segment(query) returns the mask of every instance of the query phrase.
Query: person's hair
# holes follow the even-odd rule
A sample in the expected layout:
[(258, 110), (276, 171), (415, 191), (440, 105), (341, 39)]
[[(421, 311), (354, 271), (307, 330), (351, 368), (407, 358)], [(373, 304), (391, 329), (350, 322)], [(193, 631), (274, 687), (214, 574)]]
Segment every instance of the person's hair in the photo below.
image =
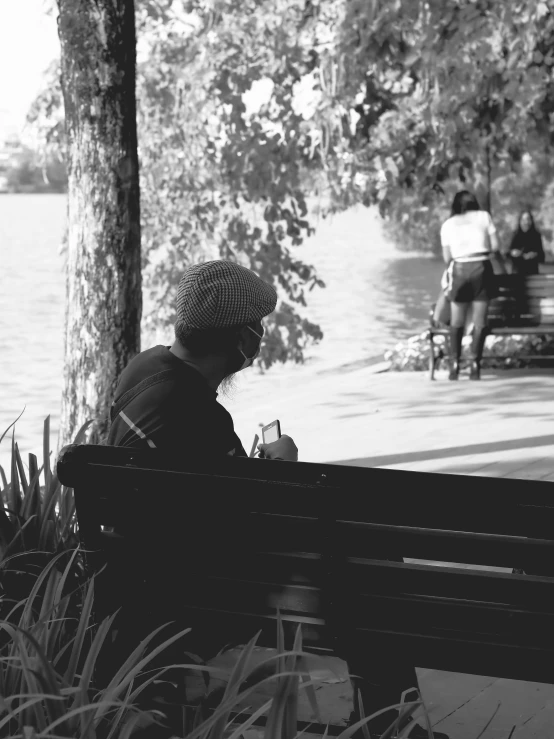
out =
[(481, 210), (479, 203), (474, 194), (466, 190), (463, 190), (456, 193), (453, 200), (451, 212), (451, 216), (464, 214), (469, 211), (476, 211)]
[(174, 327), (176, 339), (192, 354), (198, 356), (206, 356), (212, 354), (226, 354), (231, 352), (237, 348), (238, 336), (242, 326), (236, 326), (228, 328), (216, 329), (196, 329), (188, 327), (178, 320), (177, 320)]
[(537, 231), (532, 211), (528, 208), (524, 208), (520, 213), (518, 218), (516, 232), (521, 230), (521, 220), (524, 214), (528, 214), (531, 220), (530, 231)]

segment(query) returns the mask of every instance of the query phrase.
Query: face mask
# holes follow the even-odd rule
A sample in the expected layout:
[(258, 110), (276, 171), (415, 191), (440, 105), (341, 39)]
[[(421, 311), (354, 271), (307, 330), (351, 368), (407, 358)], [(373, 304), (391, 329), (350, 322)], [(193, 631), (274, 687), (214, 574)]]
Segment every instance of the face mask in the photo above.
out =
[(241, 349), (238, 349), (244, 358), (244, 362), (238, 371), (241, 371), (251, 366), (253, 362), (257, 357), (260, 353), (262, 336), (249, 326), (246, 327), (253, 332), (257, 336), (260, 338), (260, 343), (256, 352), (252, 357), (247, 357)]

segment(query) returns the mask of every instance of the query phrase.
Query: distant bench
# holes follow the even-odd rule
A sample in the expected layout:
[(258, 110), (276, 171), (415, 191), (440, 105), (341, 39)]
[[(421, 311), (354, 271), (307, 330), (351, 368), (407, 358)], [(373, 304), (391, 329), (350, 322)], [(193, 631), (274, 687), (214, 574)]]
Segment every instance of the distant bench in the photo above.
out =
[[(210, 658), (225, 644), (245, 643), (261, 628), (261, 645), (276, 646), (275, 611), (279, 608), (292, 646), (292, 628), (302, 623), (305, 647), (319, 654), (334, 653), (349, 662), (352, 655), (393, 665), (399, 654), (416, 666), (554, 684), (554, 488), (553, 483), (344, 466), (232, 458), (182, 464), (158, 451), (85, 445), (64, 447), (56, 468), (60, 482), (74, 489), (81, 542), (88, 551), (87, 566), (91, 573), (108, 564), (96, 581), (96, 612), (100, 618), (122, 606), (122, 630), (136, 640), (146, 631), (176, 618), (178, 627), (194, 627), (184, 648)], [(401, 557), (520, 569), (535, 576), (403, 562)]]
[[(498, 295), (490, 302), (488, 316), (490, 335), (537, 335), (554, 336), (554, 273), (528, 276), (512, 275), (495, 275)], [(449, 336), (449, 328), (434, 321), (432, 309), (428, 336), (430, 344), (429, 367), (429, 376), (432, 381), (440, 360), (447, 357), (448, 353), (439, 348), (438, 352), (434, 340), (434, 336)], [(554, 355), (527, 355), (526, 359), (533, 360), (554, 357)], [(488, 357), (485, 353), (482, 359), (485, 363)]]

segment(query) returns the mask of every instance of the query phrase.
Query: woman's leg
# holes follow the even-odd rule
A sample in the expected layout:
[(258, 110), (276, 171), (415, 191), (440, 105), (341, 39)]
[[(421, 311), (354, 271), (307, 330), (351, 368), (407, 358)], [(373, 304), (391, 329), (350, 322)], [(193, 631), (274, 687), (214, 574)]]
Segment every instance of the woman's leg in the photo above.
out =
[(471, 353), (472, 362), (470, 370), (470, 379), (476, 380), (480, 379), (480, 367), (484, 345), (488, 331), (487, 320), (487, 314), (489, 301), (483, 300), (479, 300), (472, 303), (473, 317), (474, 326), (473, 331)]
[(451, 302), (451, 309), (450, 340), (450, 367), (449, 380), (455, 380), (458, 378), (463, 336), (466, 317), (469, 305), (468, 303)]

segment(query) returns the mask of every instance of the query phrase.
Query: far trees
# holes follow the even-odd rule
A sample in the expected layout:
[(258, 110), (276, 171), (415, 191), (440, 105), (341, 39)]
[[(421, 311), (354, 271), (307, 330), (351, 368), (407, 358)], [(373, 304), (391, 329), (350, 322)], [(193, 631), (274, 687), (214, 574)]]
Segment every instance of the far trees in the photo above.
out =
[[(505, 229), (510, 220), (513, 200), (506, 206), (506, 177), (546, 173), (541, 165), (554, 137), (554, 9), (545, 0), (517, 0), (513, 2), (444, 0), (372, 0), (354, 0), (348, 4), (335, 41), (333, 58), (340, 82), (333, 107), (355, 108), (360, 117), (354, 134), (338, 139), (334, 153), (342, 171), (340, 186), (334, 188), (338, 209), (354, 201), (375, 202), (392, 217), (399, 243), (416, 242), (423, 247), (432, 242), (436, 224), (455, 190), (465, 186), (474, 189), (482, 202)], [(331, 178), (338, 168), (330, 167)]]

